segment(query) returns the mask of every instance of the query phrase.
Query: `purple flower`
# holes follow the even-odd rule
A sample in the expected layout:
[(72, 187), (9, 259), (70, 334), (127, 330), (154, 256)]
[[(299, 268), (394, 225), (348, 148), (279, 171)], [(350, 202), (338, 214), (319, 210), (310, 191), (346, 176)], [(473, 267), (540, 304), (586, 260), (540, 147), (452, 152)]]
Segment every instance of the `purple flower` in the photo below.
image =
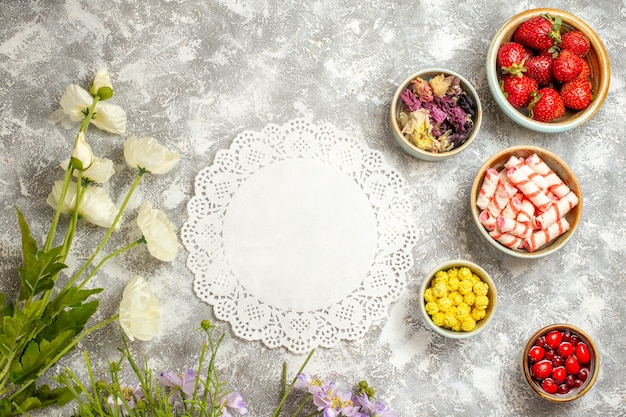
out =
[(359, 408), (354, 403), (350, 394), (337, 390), (334, 382), (325, 385), (322, 391), (313, 395), (313, 402), (318, 409), (318, 411), (323, 411), (323, 417), (336, 417), (340, 416), (353, 417), (360, 417)]
[(224, 417), (233, 417), (233, 412), (236, 411), (241, 415), (246, 415), (248, 412), (247, 407), (242, 396), (239, 392), (231, 392), (222, 397), (218, 402), (219, 407)]
[(361, 408), (362, 416), (365, 417), (398, 417), (398, 414), (383, 403), (379, 401), (371, 402), (367, 396), (364, 394), (359, 396), (355, 397), (355, 403), (359, 404)]
[(422, 103), (417, 97), (410, 89), (406, 89), (400, 96), (403, 102), (407, 108), (409, 112), (416, 111), (422, 107)]
[(301, 372), (297, 377), (296, 381), (294, 385), (295, 388), (306, 388), (308, 392), (314, 395), (321, 393), (323, 390), (323, 383), (320, 379), (312, 378), (308, 375)]
[(197, 377), (198, 375), (196, 371), (191, 369), (186, 369), (183, 374), (176, 374), (169, 372), (161, 372), (157, 378), (160, 384), (167, 387), (174, 388), (180, 388), (182, 392), (188, 396), (193, 395), (196, 384)]
[[(128, 415), (127, 405), (129, 409), (134, 409), (137, 402), (143, 398), (144, 394), (140, 384), (138, 384), (133, 387), (129, 386), (122, 387), (121, 394), (125, 400), (123, 400), (118, 396), (108, 396), (107, 401), (108, 405), (112, 412), (117, 408), (117, 411), (123, 415)], [(124, 401), (126, 404), (125, 406)]]

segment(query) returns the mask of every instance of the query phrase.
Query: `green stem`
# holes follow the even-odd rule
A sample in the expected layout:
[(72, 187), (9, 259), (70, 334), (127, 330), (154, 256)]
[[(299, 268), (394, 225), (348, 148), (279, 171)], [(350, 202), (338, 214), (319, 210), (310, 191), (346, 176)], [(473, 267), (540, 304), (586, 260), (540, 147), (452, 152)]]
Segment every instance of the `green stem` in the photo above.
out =
[[(55, 214), (44, 246), (44, 251), (47, 252), (52, 245), (60, 217), (62, 204), (64, 202), (67, 190), (73, 174), (73, 169), (71, 165), (66, 170), (63, 187)], [(86, 114), (82, 121), (74, 143), (75, 147), (79, 135), (81, 132), (86, 135), (89, 125), (89, 124), (95, 113), (96, 106), (99, 100), (99, 96), (96, 95), (93, 99), (91, 106), (88, 107)]]
[(46, 372), (49, 368), (53, 366), (77, 344), (86, 336), (103, 327), (114, 321), (119, 320), (119, 314), (112, 317), (95, 325), (84, 331), (76, 337), (57, 354), (53, 359), (48, 362), (48, 364), (38, 371), (35, 378), (30, 380), (25, 383), (9, 397), (11, 400), (18, 396), (22, 392), (26, 389)]
[(140, 170), (129, 190), (112, 224), (103, 238), (90, 257), (80, 269), (80, 270), (75, 273), (63, 290), (69, 288), (85, 271), (105, 246), (116, 227), (133, 193), (140, 182), (145, 171)]
[(309, 354), (303, 363), (286, 391), (284, 392), (282, 397), (272, 416), (273, 417), (278, 417), (287, 398), (291, 392), (297, 379), (297, 376), (302, 373), (304, 369), (315, 352), (314, 348)]
[(307, 393), (302, 401), (299, 406), (292, 415), (292, 417), (297, 417), (308, 401), (312, 396), (310, 393)]
[(81, 203), (87, 188), (87, 187), (82, 185), (82, 171), (78, 170), (77, 178), (76, 199), (75, 207), (72, 216), (64, 241), (63, 246), (63, 251), (62, 262), (64, 262), (68, 255), (70, 250), (75, 233), (78, 222), (79, 216), (80, 203)]
[[(142, 238), (134, 242), (111, 253), (102, 259), (84, 279), (77, 288), (82, 289), (98, 271), (108, 260), (145, 242), (142, 236)], [(71, 287), (76, 280), (80, 276), (75, 274), (65, 287)]]

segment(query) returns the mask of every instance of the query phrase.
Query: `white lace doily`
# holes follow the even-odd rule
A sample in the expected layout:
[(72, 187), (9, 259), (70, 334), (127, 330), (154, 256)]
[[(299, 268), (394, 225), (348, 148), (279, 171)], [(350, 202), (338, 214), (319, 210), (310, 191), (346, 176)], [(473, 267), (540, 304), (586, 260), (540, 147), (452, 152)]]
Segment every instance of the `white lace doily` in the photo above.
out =
[(195, 179), (195, 194), (188, 203), (188, 219), (181, 229), (181, 238), (189, 253), (187, 264), (195, 276), (194, 289), (198, 296), (213, 307), (215, 316), (230, 323), (235, 334), (247, 340), (261, 340), (270, 348), (283, 346), (295, 353), (305, 353), (314, 347), (332, 347), (338, 340), (354, 340), (364, 335), (370, 325), (384, 317), (390, 304), (396, 300), (405, 287), (406, 273), (413, 265), (411, 251), (416, 242), (416, 228), (411, 204), (406, 194), (406, 182), (397, 171), (386, 165), (380, 152), (369, 149), (360, 139), (338, 131), (330, 125), (317, 126), (306, 120), (295, 119), (281, 126), (269, 124), (261, 132), (245, 131), (237, 136), (228, 150), (219, 151), (212, 165), (201, 170)]

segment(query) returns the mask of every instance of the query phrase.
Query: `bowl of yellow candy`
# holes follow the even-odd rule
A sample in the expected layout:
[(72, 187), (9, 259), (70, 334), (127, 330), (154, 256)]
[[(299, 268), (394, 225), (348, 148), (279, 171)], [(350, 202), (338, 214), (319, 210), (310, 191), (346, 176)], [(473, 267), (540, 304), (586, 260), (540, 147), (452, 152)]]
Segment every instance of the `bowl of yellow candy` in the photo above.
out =
[(421, 299), (419, 304), (422, 315), (426, 323), (437, 333), (443, 336), (456, 339), (462, 339), (477, 335), (485, 329), (495, 314), (497, 306), (497, 294), (495, 284), (487, 272), (477, 264), (463, 260), (449, 260), (441, 263), (431, 270), (423, 280), (420, 289)]

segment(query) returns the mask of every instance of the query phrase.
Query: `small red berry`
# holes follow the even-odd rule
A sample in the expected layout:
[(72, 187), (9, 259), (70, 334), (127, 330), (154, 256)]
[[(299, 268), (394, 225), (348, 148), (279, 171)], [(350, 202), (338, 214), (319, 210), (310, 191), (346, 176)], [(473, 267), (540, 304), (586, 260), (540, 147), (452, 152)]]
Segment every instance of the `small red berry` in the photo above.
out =
[(545, 337), (543, 336), (541, 336), (537, 338), (535, 342), (535, 345), (543, 347), (545, 347), (545, 342), (546, 344)]
[(560, 52), (558, 56), (554, 60), (552, 70), (554, 79), (557, 81), (562, 83), (571, 81), (581, 74), (583, 65), (582, 63), (583, 59), (570, 51), (565, 50)]
[(501, 45), (497, 52), (496, 63), (499, 69), (504, 73), (509, 73), (516, 74), (525, 71), (525, 62), (527, 54), (526, 48), (517, 42), (509, 42)]
[(568, 50), (572, 52), (581, 57), (584, 57), (588, 52), (590, 48), (590, 43), (588, 39), (584, 33), (578, 30), (575, 30), (565, 33), (561, 36), (561, 45), (560, 43), (561, 50)]
[(571, 356), (565, 360), (564, 364), (566, 371), (567, 369), (568, 374), (577, 375), (579, 372), (581, 368), (579, 363), (576, 357), (575, 356)]
[(562, 342), (559, 346), (557, 350), (558, 354), (563, 358), (567, 358), (574, 354), (574, 346), (569, 342)]
[(571, 81), (564, 83), (561, 87), (560, 92), (565, 106), (573, 110), (581, 110), (587, 108), (591, 102), (592, 97), (591, 84), (587, 78), (579, 77)]
[(558, 384), (562, 384), (565, 380), (567, 376), (567, 372), (565, 368), (561, 366), (553, 368), (553, 370), (551, 376), (554, 381)]
[(541, 361), (536, 363), (531, 367), (532, 376), (539, 380), (542, 380), (550, 376), (552, 372), (553, 368), (552, 363), (546, 360)]
[(554, 367), (555, 366), (562, 366), (564, 362), (565, 359), (561, 356), (557, 355), (555, 355), (552, 361)]
[(558, 388), (558, 384), (556, 384), (551, 378), (547, 378), (542, 381), (541, 386), (544, 391), (550, 394), (553, 394), (557, 392)]
[(553, 79), (552, 73), (553, 59), (550, 55), (539, 55), (538, 56), (534, 56), (526, 61), (525, 65), (526, 69), (526, 75), (536, 80), (539, 86), (543, 86), (547, 85), (551, 83)]
[(569, 393), (570, 389), (570, 387), (566, 384), (560, 384), (557, 391), (558, 394), (565, 394)]
[(560, 36), (560, 23), (547, 14), (539, 16), (533, 17), (519, 25), (514, 34), (514, 41), (532, 49), (539, 50), (546, 50), (553, 46), (555, 42), (555, 37)]
[(588, 364), (591, 360), (591, 355), (589, 349), (585, 343), (581, 342), (576, 345), (575, 350), (575, 354), (580, 364)]
[(584, 368), (582, 369), (581, 369), (577, 376), (577, 378), (583, 382), (586, 381), (589, 375), (589, 373), (588, 369)]
[[(550, 122), (561, 117), (565, 111), (565, 106), (562, 98), (558, 92), (552, 88), (548, 87), (545, 87), (532, 94), (533, 96), (529, 105), (529, 114), (532, 119), (542, 122)], [(546, 341), (549, 346), (554, 348), (558, 347), (558, 344), (554, 345), (554, 339), (551, 343), (546, 337)], [(558, 339), (559, 343), (562, 338), (559, 331)]]
[(555, 350), (551, 349), (550, 349), (546, 351), (545, 355), (545, 359), (552, 361), (554, 358), (556, 354)]
[(565, 380), (565, 384), (569, 387), (574, 387), (576, 384), (576, 377), (573, 375), (568, 375)]
[(502, 77), (501, 88), (505, 96), (511, 105), (517, 108), (523, 108), (529, 105), (532, 93), (537, 91), (538, 85), (535, 80), (522, 74), (515, 75), (507, 74)]
[(530, 349), (529, 354), (529, 360), (534, 363), (538, 362), (544, 358), (545, 354), (546, 353), (544, 348), (539, 346), (534, 346)]
[(559, 330), (555, 330), (550, 332), (545, 336), (546, 340), (546, 343), (553, 349), (557, 349), (560, 344), (561, 344), (562, 340), (562, 334)]

